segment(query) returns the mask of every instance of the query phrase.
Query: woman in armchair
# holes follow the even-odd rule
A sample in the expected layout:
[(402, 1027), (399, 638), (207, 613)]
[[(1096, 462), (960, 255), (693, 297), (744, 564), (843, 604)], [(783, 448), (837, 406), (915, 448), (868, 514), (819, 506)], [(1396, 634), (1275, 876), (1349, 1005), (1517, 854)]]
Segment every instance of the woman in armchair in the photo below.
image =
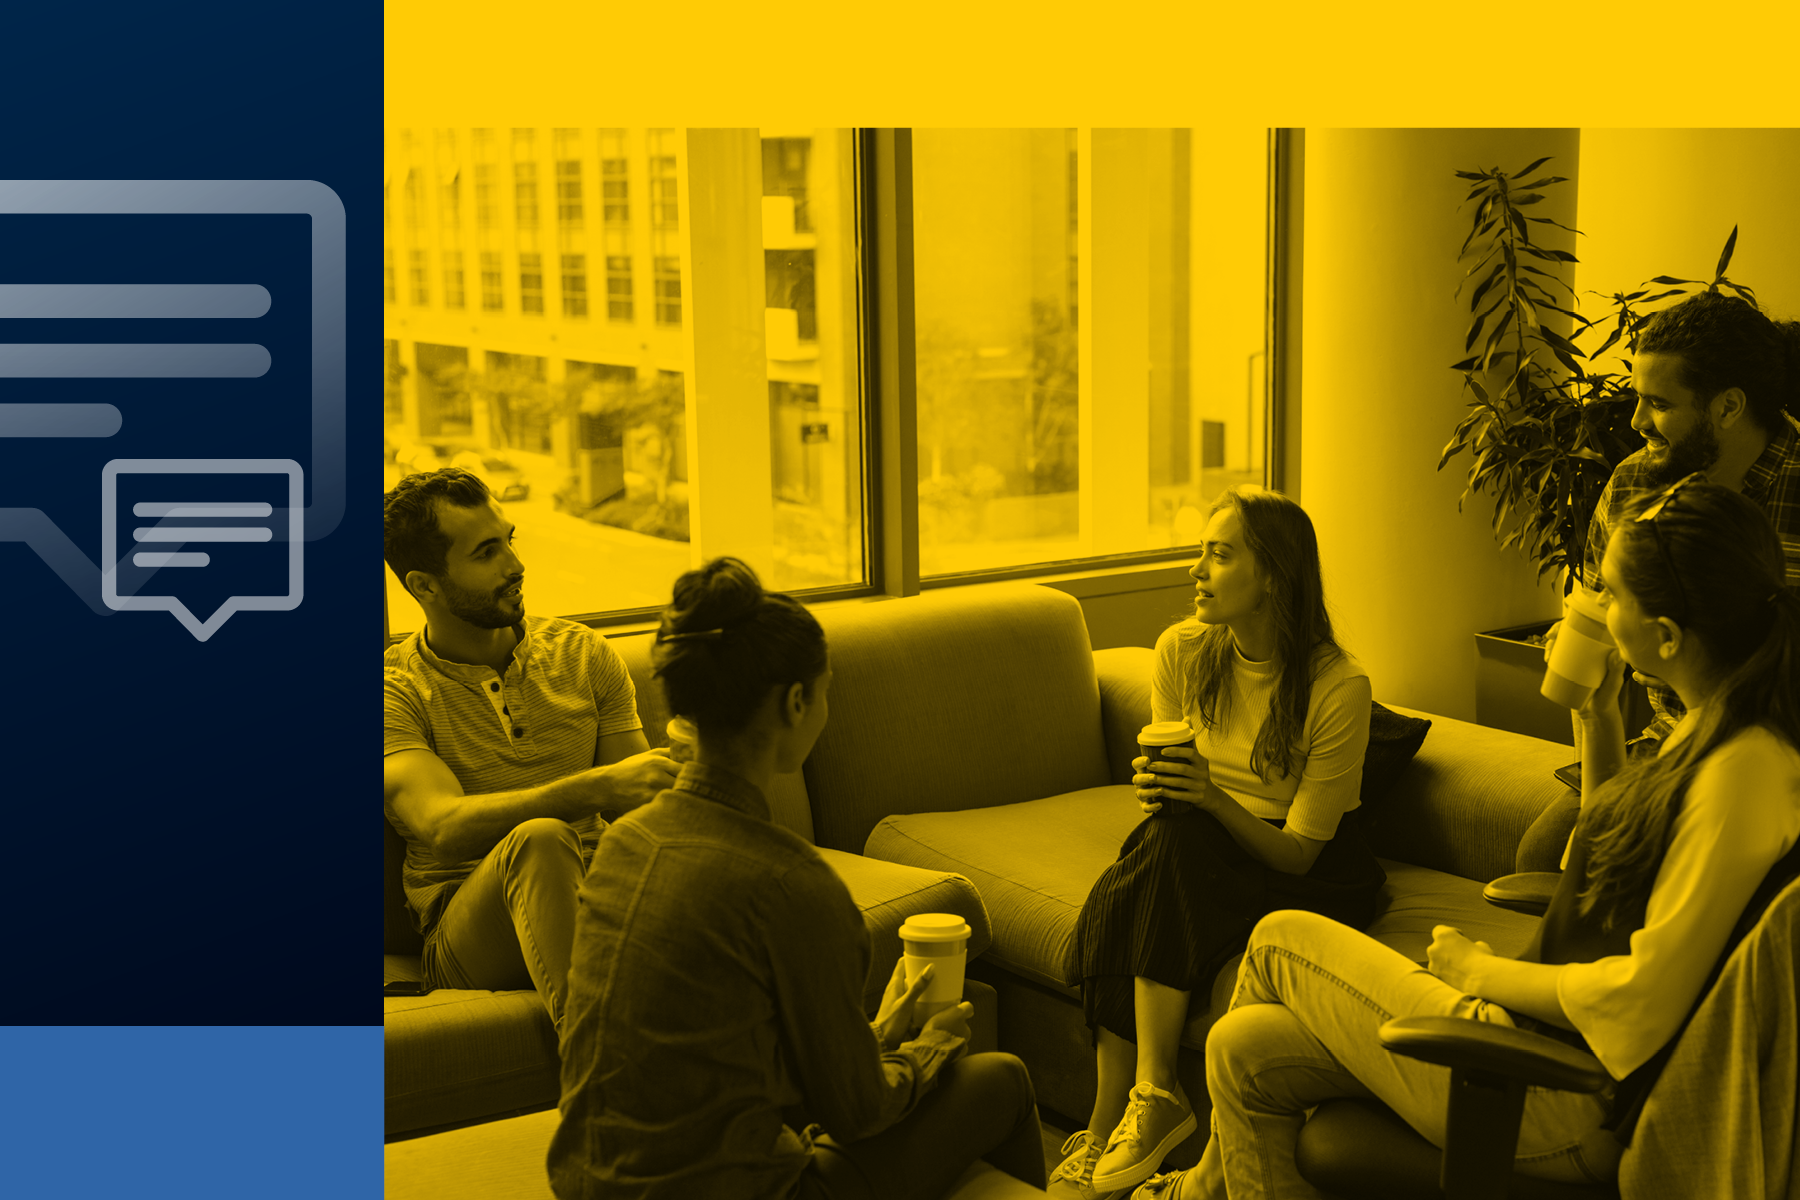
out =
[[(1152, 1179), (1138, 1193), (1167, 1200), (1318, 1196), (1295, 1169), (1295, 1144), (1306, 1110), (1332, 1097), (1378, 1097), (1428, 1140), (1443, 1145), (1449, 1070), (1385, 1051), (1375, 1033), (1390, 1017), (1451, 1016), (1533, 1028), (1590, 1049), (1616, 1082), (1596, 1094), (1528, 1089), (1514, 1170), (1547, 1179), (1589, 1183), (1614, 1178), (1637, 1106), (1652, 1084), (1659, 1053), (1680, 1028), (1753, 892), (1800, 838), (1800, 599), (1784, 583), (1783, 547), (1766, 515), (1743, 494), (1692, 477), (1638, 499), (1614, 528), (1601, 563), (1609, 629), (1617, 645), (1605, 682), (1583, 706), (1583, 802), (1568, 865), (1533, 948), (1515, 961), (1447, 926), (1435, 928), (1427, 970), (1357, 931), (1309, 913), (1279, 912), (1258, 924), (1242, 965), (1231, 1007), (1207, 1039), (1207, 1080), (1214, 1106), (1213, 1134), (1198, 1168)], [(1615, 701), (1625, 664), (1672, 686), (1687, 710), (1655, 757), (1626, 764), (1622, 719)]]

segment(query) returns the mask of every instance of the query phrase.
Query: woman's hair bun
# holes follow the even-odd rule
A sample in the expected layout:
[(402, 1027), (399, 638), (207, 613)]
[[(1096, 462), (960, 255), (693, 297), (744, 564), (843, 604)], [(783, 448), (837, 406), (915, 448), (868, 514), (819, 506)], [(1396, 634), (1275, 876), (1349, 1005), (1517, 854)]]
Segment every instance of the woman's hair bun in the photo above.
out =
[(664, 629), (669, 634), (695, 633), (717, 629), (729, 629), (755, 618), (766, 595), (754, 570), (741, 560), (731, 557), (720, 557), (710, 560), (700, 568), (685, 573), (677, 581), (669, 611), (665, 614)]

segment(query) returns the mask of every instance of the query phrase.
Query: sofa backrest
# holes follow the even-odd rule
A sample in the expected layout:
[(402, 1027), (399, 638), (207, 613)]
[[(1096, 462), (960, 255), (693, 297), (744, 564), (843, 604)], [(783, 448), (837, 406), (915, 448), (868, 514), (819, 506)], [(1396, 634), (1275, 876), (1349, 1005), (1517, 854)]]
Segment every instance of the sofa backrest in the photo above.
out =
[(1570, 746), (1382, 702), (1397, 713), (1427, 718), (1433, 723), (1419, 751), (1386, 797), (1371, 802), (1367, 831), (1373, 850), (1382, 856), (1486, 882), (1515, 871), (1519, 843), (1532, 824), (1551, 804), (1566, 803), (1572, 793), (1553, 773), (1576, 756)]
[[(668, 746), (666, 727), (671, 717), (660, 682), (653, 677), (651, 655), (654, 637), (647, 633), (610, 639), (612, 645), (620, 654), (630, 671), (636, 692), (636, 705), (650, 747)], [(774, 776), (768, 796), (773, 821), (810, 842), (814, 840), (814, 823), (804, 777), (797, 773)]]
[(1093, 655), (1081, 606), (1058, 590), (1029, 584), (996, 584), (937, 590), (920, 596), (820, 611), (834, 669), (827, 724), (803, 769), (819, 845), (860, 854), (874, 825), (890, 814), (955, 811), (1020, 802), (1109, 783)]

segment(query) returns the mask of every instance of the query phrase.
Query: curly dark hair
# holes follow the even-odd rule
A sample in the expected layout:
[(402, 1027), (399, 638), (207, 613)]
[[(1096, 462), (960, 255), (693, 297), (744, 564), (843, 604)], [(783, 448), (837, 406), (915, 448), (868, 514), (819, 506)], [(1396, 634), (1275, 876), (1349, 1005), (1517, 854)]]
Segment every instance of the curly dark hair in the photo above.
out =
[(1678, 379), (1704, 404), (1726, 389), (1737, 386), (1745, 392), (1751, 417), (1762, 430), (1773, 434), (1781, 429), (1783, 410), (1800, 417), (1800, 321), (1774, 321), (1743, 298), (1704, 291), (1652, 316), (1638, 340), (1637, 354), (1665, 354), (1682, 360)]
[(440, 576), (447, 572), (447, 554), (453, 540), (438, 526), (438, 500), (470, 509), (485, 506), (491, 495), (487, 485), (473, 473), (455, 466), (433, 471), (407, 475), (385, 494), (384, 523), (384, 559), (405, 587), (408, 572), (418, 570)]
[(800, 682), (810, 702), (814, 683), (827, 667), (827, 648), (823, 630), (811, 612), (789, 595), (765, 592), (755, 571), (740, 559), (717, 557), (677, 578), (671, 604), (664, 609), (652, 656), (655, 676), (661, 681), (671, 711), (692, 721), (704, 734), (730, 736), (745, 730), (772, 690)]

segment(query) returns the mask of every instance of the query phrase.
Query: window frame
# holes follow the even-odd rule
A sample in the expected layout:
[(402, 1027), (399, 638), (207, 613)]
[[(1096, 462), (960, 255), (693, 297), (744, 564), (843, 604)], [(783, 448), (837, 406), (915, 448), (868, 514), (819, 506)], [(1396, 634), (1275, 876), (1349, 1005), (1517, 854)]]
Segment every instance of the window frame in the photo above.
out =
[[(1038, 580), (1046, 582), (1130, 574), (1145, 586), (1167, 586), (1195, 555), (1191, 545), (1064, 559), (923, 577), (920, 570), (916, 409), (916, 345), (913, 298), (912, 130), (904, 128), (853, 128), (854, 208), (859, 239), (856, 255), (859, 415), (863, 426), (862, 531), (866, 577), (862, 582), (793, 590), (807, 604), (917, 596), (921, 591), (1003, 581)], [(1293, 493), (1298, 481), (1297, 431), (1299, 306), (1291, 301), (1299, 283), (1302, 131), (1272, 128), (1269, 132), (1266, 241), (1265, 352), (1271, 365), (1265, 376), (1263, 483)], [(655, 629), (661, 609), (645, 607), (559, 615), (614, 636)], [(385, 645), (408, 635), (392, 633), (384, 600)], [(657, 200), (653, 173), (648, 197), (654, 226)]]

